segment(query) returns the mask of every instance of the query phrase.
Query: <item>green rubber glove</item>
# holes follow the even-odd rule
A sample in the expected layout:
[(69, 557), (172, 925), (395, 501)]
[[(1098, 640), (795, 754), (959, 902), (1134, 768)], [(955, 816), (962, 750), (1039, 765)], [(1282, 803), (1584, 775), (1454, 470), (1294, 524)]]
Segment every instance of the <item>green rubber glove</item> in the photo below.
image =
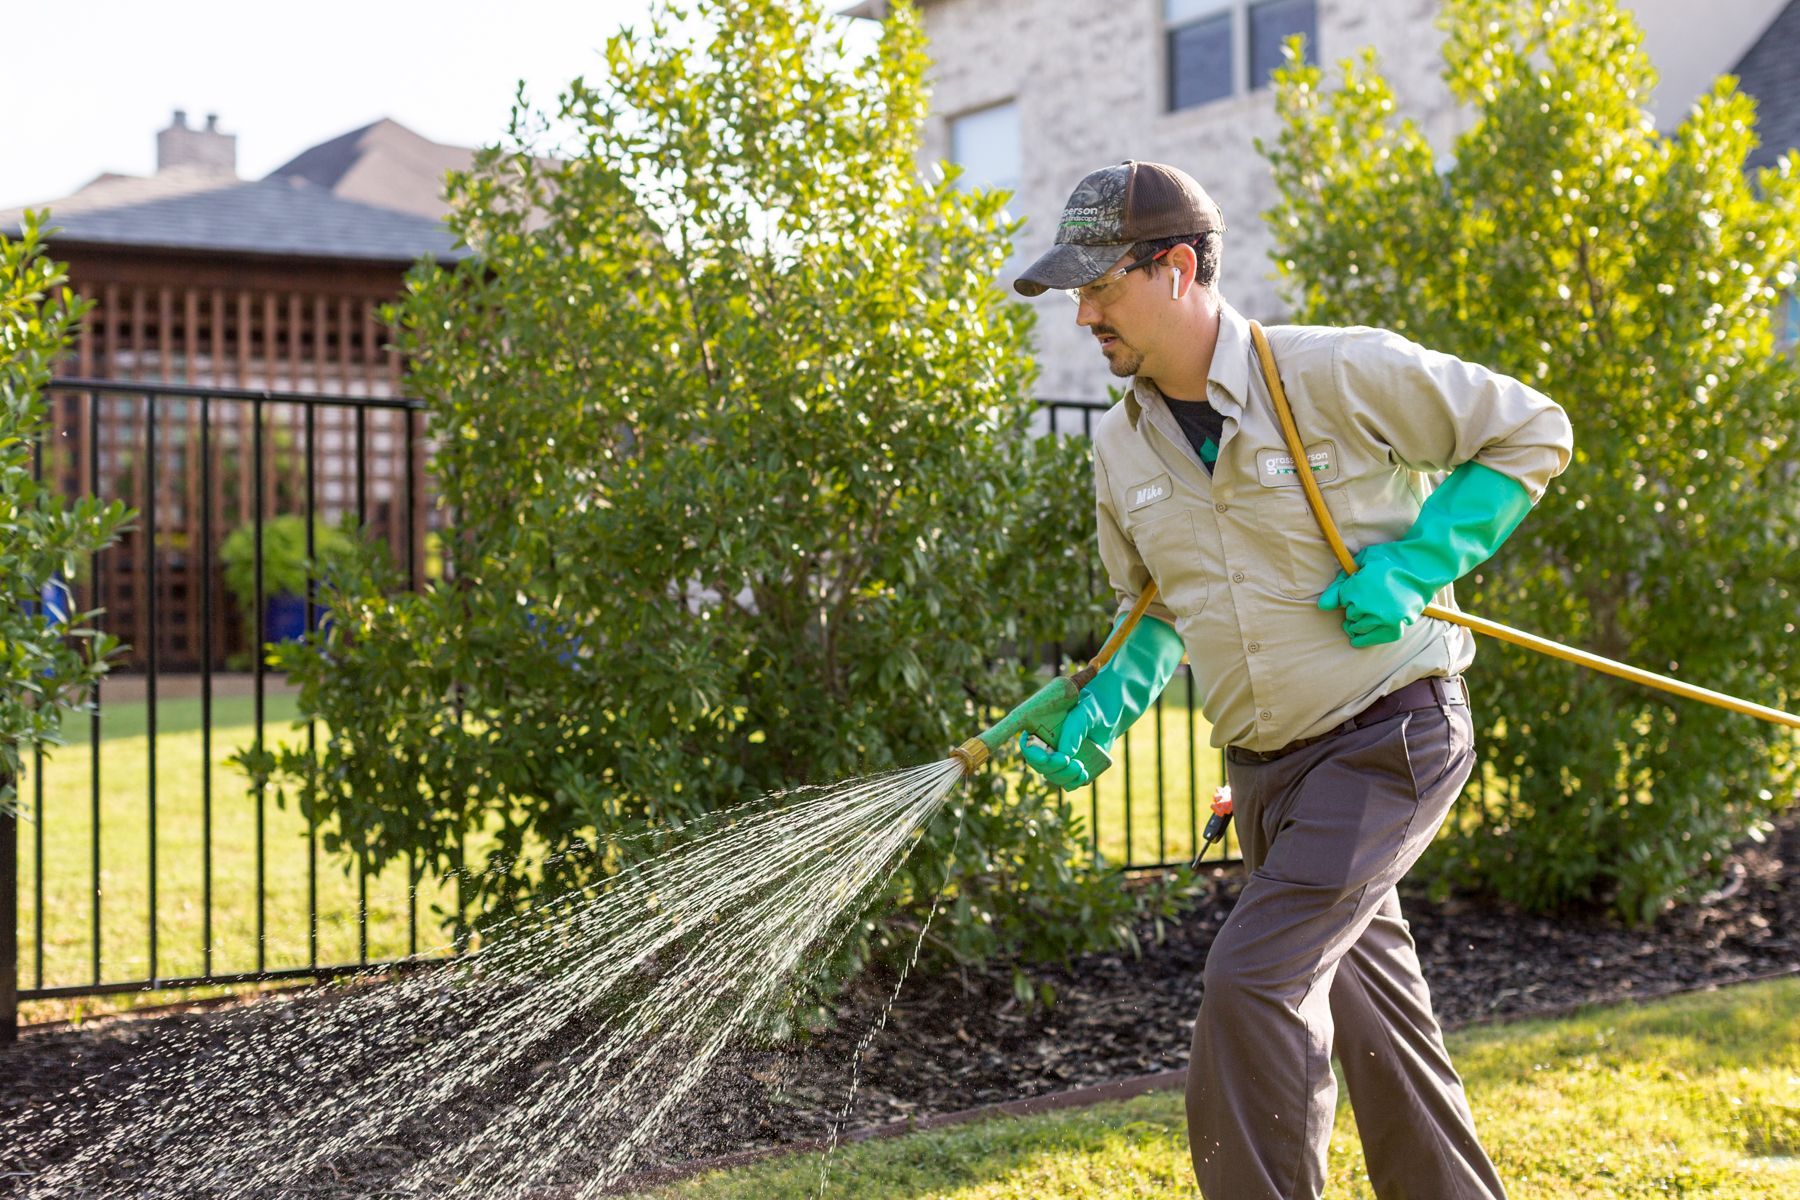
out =
[(1185, 653), (1182, 639), (1172, 626), (1156, 618), (1145, 616), (1094, 679), (1081, 689), (1079, 701), (1061, 722), (1056, 750), (1028, 742), (1028, 735), (1021, 734), (1020, 745), (1025, 762), (1043, 777), (1068, 791), (1092, 782), (1088, 768), (1075, 756), (1087, 741), (1104, 750), (1152, 704), (1168, 683)]
[(1505, 475), (1472, 461), (1458, 466), (1424, 503), (1413, 525), (1400, 540), (1370, 546), (1353, 556), (1360, 569), (1353, 577), (1341, 571), (1317, 601), (1320, 610), (1345, 609), (1344, 629), (1354, 647), (1397, 641), (1403, 628), (1417, 619), (1436, 592), (1493, 555), (1533, 506), (1525, 486)]

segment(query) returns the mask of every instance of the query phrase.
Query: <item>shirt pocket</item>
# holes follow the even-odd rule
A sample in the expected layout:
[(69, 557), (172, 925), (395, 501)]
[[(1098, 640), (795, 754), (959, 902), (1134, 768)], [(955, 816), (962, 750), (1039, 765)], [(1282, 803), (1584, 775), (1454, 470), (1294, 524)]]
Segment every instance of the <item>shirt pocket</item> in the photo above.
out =
[(1208, 596), (1208, 583), (1191, 511), (1179, 510), (1136, 527), (1132, 532), (1133, 540), (1146, 567), (1157, 584), (1159, 597), (1170, 610), (1179, 616), (1194, 616), (1204, 609)]
[[(1268, 488), (1264, 497), (1262, 530), (1276, 568), (1280, 594), (1293, 599), (1316, 600), (1335, 579), (1340, 567), (1301, 487)], [(1353, 517), (1346, 490), (1342, 485), (1321, 487), (1327, 510), (1343, 535), (1345, 524)]]

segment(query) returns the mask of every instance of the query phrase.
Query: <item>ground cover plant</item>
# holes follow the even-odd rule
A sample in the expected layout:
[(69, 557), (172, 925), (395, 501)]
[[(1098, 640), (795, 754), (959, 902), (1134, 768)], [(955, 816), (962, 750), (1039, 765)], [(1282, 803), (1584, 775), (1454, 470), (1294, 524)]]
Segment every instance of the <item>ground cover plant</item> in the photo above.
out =
[[(1282, 199), (1268, 214), (1274, 259), (1300, 322), (1377, 325), (1528, 381), (1565, 405), (1575, 428), (1575, 458), (1531, 518), (1457, 593), (1472, 613), (1791, 712), (1800, 693), (1800, 648), (1793, 617), (1800, 586), (1800, 374), (1773, 342), (1772, 311), (1795, 287), (1800, 238), (1800, 155), (1747, 175), (1756, 129), (1752, 102), (1723, 78), (1665, 136), (1645, 109), (1656, 77), (1632, 18), (1611, 0), (1451, 0), (1442, 11), (1446, 83), (1473, 119), (1444, 162), (1398, 108), (1371, 55), (1344, 63), (1336, 78), (1295, 62), (1275, 77), (1280, 131), (1268, 153)], [(1466, 801), (1477, 819), (1455, 823), (1426, 868), (1538, 910), (1597, 900), (1636, 921), (1712, 885), (1729, 846), (1795, 800), (1795, 733), (1484, 639), (1477, 664), (1480, 776)]]
[[(1700, 1194), (1720, 1200), (1760, 1200), (1800, 1188), (1800, 980), (1784, 980), (1635, 1005), (1601, 1007), (1570, 1017), (1477, 1028), (1450, 1035), (1450, 1047), (1465, 1081), (1482, 1138), (1516, 1200), (1587, 1200)], [(1126, 1195), (1149, 1200), (1185, 1200), (1193, 1194), (1182, 1097), (1176, 1090), (1064, 1113), (1000, 1120), (837, 1148), (830, 1171), (862, 1200), (1105, 1200)], [(815, 1193), (820, 1173), (817, 1155), (796, 1155), (770, 1164), (707, 1176), (638, 1195), (639, 1200), (781, 1200)], [(1327, 1193), (1355, 1200), (1372, 1197), (1348, 1100), (1340, 1092)]]

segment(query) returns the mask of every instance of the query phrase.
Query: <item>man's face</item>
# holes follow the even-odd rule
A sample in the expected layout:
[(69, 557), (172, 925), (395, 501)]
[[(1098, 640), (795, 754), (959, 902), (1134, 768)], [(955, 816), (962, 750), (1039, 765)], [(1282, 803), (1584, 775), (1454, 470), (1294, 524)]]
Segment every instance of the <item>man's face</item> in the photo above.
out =
[[(1150, 356), (1158, 340), (1160, 320), (1167, 317), (1167, 305), (1156, 305), (1158, 283), (1167, 288), (1166, 273), (1151, 278), (1149, 268), (1143, 268), (1103, 284), (1082, 289), (1077, 314), (1077, 323), (1095, 335), (1112, 374), (1122, 378), (1142, 373), (1146, 357)], [(1130, 260), (1122, 256), (1110, 270), (1115, 271)]]

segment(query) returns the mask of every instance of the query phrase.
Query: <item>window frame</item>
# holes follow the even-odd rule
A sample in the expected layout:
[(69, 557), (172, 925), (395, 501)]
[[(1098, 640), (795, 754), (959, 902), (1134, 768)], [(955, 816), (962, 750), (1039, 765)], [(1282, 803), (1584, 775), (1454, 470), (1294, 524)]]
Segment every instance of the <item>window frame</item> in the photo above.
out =
[[(1202, 110), (1229, 100), (1241, 99), (1269, 89), (1267, 84), (1253, 85), (1251, 78), (1251, 10), (1267, 0), (1198, 0), (1199, 10), (1179, 20), (1170, 19), (1170, 7), (1182, 0), (1156, 0), (1159, 20), (1163, 77), (1161, 93), (1162, 115), (1169, 116)], [(1231, 87), (1229, 93), (1205, 101), (1180, 107), (1175, 106), (1176, 71), (1174, 34), (1178, 31), (1224, 15), (1230, 19)], [(1311, 0), (1313, 33), (1306, 43), (1313, 62), (1321, 61), (1318, 36), (1320, 0)]]
[[(957, 186), (965, 190), (978, 187), (1004, 190), (1016, 195), (1022, 187), (1025, 165), (1023, 120), (1019, 98), (1015, 95), (982, 104), (945, 116), (946, 157), (949, 161), (965, 168), (964, 175)], [(968, 180), (968, 163), (958, 156), (958, 124), (963, 121), (992, 114), (1004, 109), (1011, 109), (1013, 113), (1013, 128), (1017, 175), (1009, 185), (1003, 181), (988, 182)]]

